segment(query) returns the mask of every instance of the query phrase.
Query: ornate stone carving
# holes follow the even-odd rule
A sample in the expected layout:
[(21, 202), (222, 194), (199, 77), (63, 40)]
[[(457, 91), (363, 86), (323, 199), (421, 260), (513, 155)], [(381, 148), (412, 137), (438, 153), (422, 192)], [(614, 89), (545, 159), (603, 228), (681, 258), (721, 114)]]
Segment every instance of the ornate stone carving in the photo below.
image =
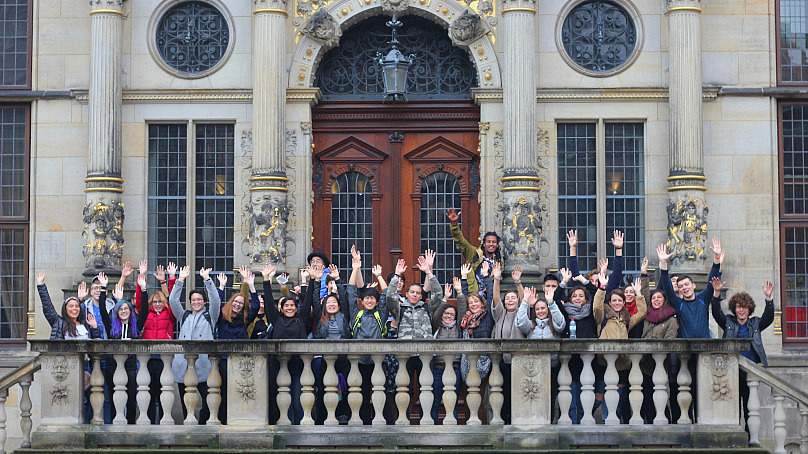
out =
[(536, 9), (536, 0), (503, 0), (502, 5), (502, 9), (504, 10), (516, 8), (527, 8)]
[(732, 389), (728, 375), (730, 367), (734, 366), (737, 362), (737, 357), (726, 354), (714, 354), (702, 357), (702, 362), (709, 367), (711, 375), (710, 399), (713, 401), (726, 401), (732, 399)]
[(92, 275), (102, 271), (108, 272), (120, 269), (122, 250), (124, 243), (123, 233), (124, 211), (124, 203), (114, 199), (105, 203), (104, 196), (100, 196), (87, 202), (83, 210), (83, 217), (84, 229), (82, 234), (85, 238), (85, 244), (83, 250), (86, 266), (85, 275)]
[(502, 198), (502, 190), (501, 192), (502, 185), (501, 178), (504, 173), (504, 143), (503, 130), (499, 129), (495, 131), (493, 141), (493, 149), (494, 153), (493, 160), (493, 168), (496, 176), (495, 180), (496, 182), (494, 202), (494, 207), (501, 207), (503, 203)]
[(290, 240), (287, 233), (288, 218), (289, 214), (285, 192), (269, 191), (255, 191), (251, 194), (250, 213), (249, 241), (251, 248), (251, 263), (257, 264), (285, 262), (286, 252), (286, 242)]
[(252, 153), (253, 141), (253, 133), (252, 129), (246, 129), (242, 130), (241, 139), (241, 149), (243, 153), (243, 156), (245, 156)]
[(326, 47), (331, 47), (337, 45), (342, 32), (338, 23), (334, 18), (325, 8), (320, 8), (312, 15), (301, 29), (300, 32), (323, 44)]
[(382, 10), (389, 13), (396, 12), (403, 12), (407, 10), (408, 6), (408, 2), (405, 0), (381, 0)]
[(286, 10), (286, 6), (287, 4), (286, 0), (253, 0), (253, 10), (270, 9), (279, 9)]
[(71, 369), (78, 369), (78, 362), (73, 358), (68, 359), (65, 355), (44, 355), (42, 362), (48, 372), (49, 370), (56, 383), (52, 385), (48, 391), (51, 397), (51, 405), (65, 406), (69, 403), (71, 392), (71, 387), (66, 381), (70, 375)]
[(466, 9), (463, 14), (456, 18), (449, 28), (449, 36), (453, 43), (458, 46), (467, 45), (486, 32), (482, 18), (478, 15)]
[(237, 394), (245, 403), (256, 399), (256, 387), (254, 375), (256, 366), (254, 359), (247, 356), (240, 356), (236, 358), (239, 375), (236, 385)]
[(516, 358), (515, 363), (523, 370), (523, 376), (519, 386), (523, 397), (529, 401), (538, 401), (545, 391), (545, 385), (538, 376), (542, 370), (546, 368), (547, 363), (545, 358)]
[(89, 3), (91, 10), (119, 10), (119, 11), (123, 9), (123, 0), (90, 0)]
[(506, 254), (513, 263), (529, 263), (535, 265), (540, 260), (543, 248), (549, 248), (549, 243), (541, 234), (543, 230), (541, 205), (537, 198), (525, 195), (509, 195), (505, 194), (501, 210), (503, 217), (502, 231)]
[(673, 254), (674, 264), (680, 265), (686, 262), (704, 261), (707, 244), (707, 218), (709, 210), (702, 196), (684, 194), (676, 198), (672, 199), (667, 206), (667, 247)]
[(681, 7), (690, 8), (701, 8), (701, 0), (667, 0), (666, 5), (667, 9), (676, 8), (683, 8)]

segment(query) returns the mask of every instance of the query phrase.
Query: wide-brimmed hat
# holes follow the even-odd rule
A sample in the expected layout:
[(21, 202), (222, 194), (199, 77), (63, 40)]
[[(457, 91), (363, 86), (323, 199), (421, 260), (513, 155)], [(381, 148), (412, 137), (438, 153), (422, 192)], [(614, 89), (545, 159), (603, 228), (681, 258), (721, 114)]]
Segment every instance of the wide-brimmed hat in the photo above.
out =
[(324, 262), (324, 266), (327, 267), (330, 265), (330, 261), (324, 253), (320, 251), (316, 251), (311, 253), (310, 253), (307, 258), (307, 263), (311, 263), (312, 258), (317, 257), (321, 258)]

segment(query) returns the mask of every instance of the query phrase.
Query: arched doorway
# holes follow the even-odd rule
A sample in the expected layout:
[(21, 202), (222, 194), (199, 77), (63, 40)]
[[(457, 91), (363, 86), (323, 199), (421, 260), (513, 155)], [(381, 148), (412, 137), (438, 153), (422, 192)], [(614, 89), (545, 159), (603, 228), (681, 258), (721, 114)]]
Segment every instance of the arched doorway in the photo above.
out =
[[(388, 17), (378, 16), (359, 22), (344, 32), (339, 45), (324, 55), (315, 73), (314, 85), (322, 89), (323, 99), (312, 111), (313, 148), (313, 223), (314, 229), (313, 248), (325, 251), (347, 276), (350, 269), (350, 245), (355, 241), (362, 252), (365, 265), (380, 263), (388, 273), (398, 258), (404, 258), (412, 266), (420, 252), (427, 248), (437, 250), (436, 274), (441, 282), (447, 282), (460, 266), (461, 259), (451, 239), (444, 211), (451, 207), (462, 209), (461, 227), (467, 238), (479, 237), (479, 168), (478, 137), (479, 108), (471, 100), (471, 88), (478, 86), (477, 72), (466, 51), (452, 45), (445, 29), (427, 19), (410, 15), (402, 18), (404, 25), (399, 34), (402, 50), (418, 55), (408, 77), (408, 103), (384, 103), (381, 75), (374, 61), (375, 53), (388, 50), (389, 30), (385, 25)], [(421, 278), (412, 271), (407, 277), (410, 282)]]

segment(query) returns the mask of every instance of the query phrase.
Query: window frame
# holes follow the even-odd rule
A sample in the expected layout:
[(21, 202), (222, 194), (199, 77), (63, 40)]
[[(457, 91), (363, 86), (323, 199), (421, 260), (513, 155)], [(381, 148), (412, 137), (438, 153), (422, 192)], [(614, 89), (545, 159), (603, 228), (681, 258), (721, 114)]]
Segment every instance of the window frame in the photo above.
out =
[(26, 53), (27, 51), (26, 66), (26, 83), (23, 85), (0, 85), (0, 90), (30, 90), (32, 86), (32, 71), (33, 35), (33, 0), (28, 0), (27, 15), (27, 46)]
[(782, 75), (782, 57), (781, 34), (781, 8), (780, 6), (781, 0), (775, 0), (775, 10), (774, 14), (775, 18), (775, 30), (776, 52), (776, 82), (778, 86), (804, 86), (808, 85), (808, 78), (805, 82), (793, 81), (784, 81)]
[[(643, 128), (643, 167), (645, 165), (648, 154), (647, 118), (583, 118), (579, 119), (571, 119), (555, 120), (556, 146), (558, 142), (558, 124), (595, 124), (595, 159), (596, 179), (595, 183), (596, 189), (595, 196), (596, 218), (596, 245), (597, 257), (614, 257), (614, 249), (609, 240), (607, 229), (607, 190), (606, 145), (606, 124), (631, 123), (642, 124)], [(559, 225), (558, 257), (560, 266), (563, 262), (562, 258), (569, 256), (562, 254), (561, 245), (566, 243), (564, 238), (566, 231), (562, 232)], [(642, 187), (640, 188), (642, 197), (647, 198), (648, 191), (647, 180), (644, 173)], [(640, 253), (640, 257), (647, 254), (646, 244), (640, 241), (640, 245), (643, 249)], [(559, 196), (558, 185), (559, 179), (556, 173), (556, 200)], [(639, 270), (624, 269), (624, 273), (630, 273), (639, 272)], [(647, 217), (647, 203), (642, 217)], [(643, 223), (642, 229), (647, 232), (647, 223)], [(577, 231), (588, 226), (576, 226)], [(584, 273), (588, 268), (581, 268)], [(556, 172), (559, 167), (556, 161)], [(611, 255), (607, 255), (607, 251), (611, 251)], [(556, 157), (559, 152), (556, 148)], [(579, 261), (581, 256), (579, 252)]]

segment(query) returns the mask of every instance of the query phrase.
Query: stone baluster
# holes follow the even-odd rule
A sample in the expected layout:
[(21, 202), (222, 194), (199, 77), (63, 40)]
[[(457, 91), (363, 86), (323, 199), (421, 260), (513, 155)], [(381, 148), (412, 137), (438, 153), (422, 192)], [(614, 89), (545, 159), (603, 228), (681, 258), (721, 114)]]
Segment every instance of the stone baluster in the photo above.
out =
[(93, 412), (93, 417), (90, 423), (100, 425), (104, 424), (103, 408), (104, 402), (104, 395), (103, 391), (104, 381), (104, 377), (101, 368), (101, 359), (103, 355), (97, 354), (92, 354), (93, 368), (90, 379), (91, 388), (90, 401)]
[(360, 355), (349, 355), (348, 358), (350, 362), (351, 368), (347, 378), (348, 387), (348, 401), (351, 411), (351, 417), (349, 421), (349, 425), (362, 425), (362, 421), (360, 415), (360, 411), (363, 400), (363, 397), (361, 392), (362, 378), (359, 368)]
[(759, 435), (759, 431), (761, 423), (760, 416), (760, 409), (759, 388), (760, 382), (755, 378), (748, 374), (749, 399), (748, 397), (748, 415), (747, 426), (749, 433), (749, 445), (760, 446)]
[[(406, 363), (405, 355), (400, 355), (403, 360), (399, 360), (400, 365), (395, 378), (396, 386), (396, 392), (395, 401), (398, 412), (398, 416), (395, 422), (396, 425), (409, 425), (409, 420), (407, 416), (407, 411), (410, 400), (408, 389), (409, 381), (409, 374), (405, 367)], [(423, 366), (428, 368), (428, 365)]]
[(139, 411), (139, 415), (136, 421), (136, 424), (141, 425), (149, 425), (150, 423), (148, 415), (148, 411), (151, 400), (149, 384), (150, 384), (150, 374), (147, 366), (150, 356), (149, 354), (138, 354), (137, 359), (140, 364), (136, 377), (137, 387), (137, 400)]
[(312, 410), (315, 401), (314, 390), (315, 378), (311, 366), (313, 355), (301, 355), (304, 367), (301, 376), (301, 383), (302, 391), (300, 399), (304, 414), (300, 424), (303, 425), (314, 425), (314, 421), (312, 417)]
[(692, 403), (691, 385), (692, 379), (689, 368), (687, 366), (690, 356), (689, 354), (684, 353), (679, 355), (681, 366), (677, 375), (678, 391), (677, 398), (677, 402), (680, 408), (681, 415), (676, 423), (681, 425), (693, 423), (692, 422), (689, 415), (689, 411)]
[(324, 355), (322, 363), (326, 370), (323, 378), (324, 392), (324, 403), (327, 414), (324, 425), (338, 425), (339, 423), (336, 417), (336, 409), (339, 402), (338, 389), (338, 376), (336, 370), (335, 371), (337, 355)]
[(469, 417), (466, 423), (468, 425), (480, 425), (483, 423), (479, 418), (478, 413), (482, 398), (480, 392), (481, 378), (478, 371), (477, 362), (480, 356), (479, 354), (468, 354), (467, 356), (470, 364), (469, 371), (466, 381), (468, 387), (466, 400), (469, 410)]
[(801, 416), (800, 439), (800, 450), (801, 454), (808, 454), (808, 404), (800, 403), (799, 406), (799, 413)]
[[(739, 365), (737, 353), (731, 353), (703, 352), (698, 354), (696, 385), (697, 394), (695, 399), (697, 419), (695, 423), (702, 425), (721, 425), (726, 424), (737, 425), (741, 419), (740, 409), (741, 405), (739, 391)], [(661, 354), (657, 366), (665, 355)], [(687, 363), (682, 362), (682, 367), (687, 367)]]
[(220, 355), (213, 354), (209, 354), (208, 358), (211, 364), (211, 368), (207, 379), (208, 393), (206, 397), (206, 402), (210, 412), (210, 416), (205, 425), (221, 425), (218, 415), (221, 402), (221, 392), (222, 378), (219, 369)]
[(592, 410), (595, 399), (594, 389), (595, 377), (592, 367), (592, 361), (596, 355), (588, 353), (582, 353), (580, 356), (583, 363), (583, 367), (580, 378), (582, 387), (581, 398), (581, 402), (583, 410), (583, 416), (581, 422), (582, 425), (590, 425), (595, 424), (595, 420), (592, 414)]
[(123, 0), (91, 0), (91, 58), (88, 100), (88, 116), (89, 134), (87, 170), (85, 181), (86, 202), (83, 211), (85, 242), (83, 252), (86, 268), (83, 275), (90, 276), (101, 272), (120, 272), (123, 235), (124, 205), (120, 202), (124, 184), (121, 175), (122, 153), (122, 35), (124, 17)]
[(502, 417), (501, 412), (504, 401), (503, 389), (504, 379), (500, 369), (500, 363), (502, 355), (497, 353), (490, 354), (492, 365), (492, 369), (489, 378), (489, 402), (491, 406), (492, 414), (490, 425), (503, 425), (504, 421)]
[(286, 99), (287, 75), (286, 66), (287, 0), (253, 0), (253, 141), (252, 172), (249, 180), (250, 202), (250, 253), (253, 264), (259, 264), (284, 261), (286, 257), (286, 243), (288, 210), (287, 197), (289, 180), (286, 174)]
[(8, 389), (7, 388), (3, 389), (0, 389), (0, 454), (6, 454), (5, 448), (5, 444), (7, 437), (7, 433), (6, 426), (7, 416), (6, 412), (5, 405), (8, 395)]
[(630, 391), (629, 400), (631, 406), (632, 414), (629, 424), (634, 425), (643, 425), (643, 420), (641, 414), (641, 409), (643, 401), (642, 387), (643, 375), (640, 366), (640, 362), (643, 356), (642, 354), (636, 354), (629, 354), (632, 363), (631, 370), (629, 374)]
[[(664, 367), (664, 360), (668, 354), (662, 353), (655, 353), (651, 355), (655, 363), (655, 368), (652, 377), (654, 385), (653, 401), (655, 406), (656, 414), (652, 424), (667, 424), (668, 421), (665, 415), (665, 407), (668, 401), (668, 377)], [(682, 368), (687, 370), (687, 363), (682, 361)]]
[(429, 354), (421, 355), (423, 363), (423, 367), (419, 376), (420, 390), (420, 394), (419, 398), (422, 411), (422, 416), (420, 421), (420, 425), (431, 425), (435, 424), (431, 415), (431, 410), (434, 400), (433, 389), (432, 387), (434, 380), (430, 364), (433, 355)]
[(197, 387), (198, 385), (198, 377), (195, 366), (195, 363), (199, 355), (194, 353), (188, 353), (184, 355), (187, 362), (187, 368), (184, 377), (185, 393), (183, 398), (187, 411), (187, 415), (184, 421), (184, 425), (196, 425), (198, 421), (195, 414), (196, 408), (200, 398)]
[[(19, 406), (20, 414), (20, 422), (22, 437), (21, 448), (31, 448), (31, 433), (33, 426), (31, 411), (33, 407), (32, 401), (30, 395), (30, 387), (33, 380), (33, 373), (29, 373), (22, 378), (19, 383), (20, 384), (21, 394)], [(83, 372), (80, 374), (83, 380)]]
[(456, 354), (444, 354), (443, 357), (445, 366), (442, 378), (444, 386), (442, 399), (445, 411), (445, 417), (442, 425), (454, 425), (458, 423), (454, 415), (454, 411), (457, 399), (457, 395), (455, 391), (456, 375), (453, 366)]
[(786, 454), (785, 446), (786, 434), (786, 415), (784, 409), (784, 395), (773, 389), (772, 391), (775, 404), (774, 415), (774, 428), (775, 448), (773, 452), (775, 454)]
[(172, 370), (173, 354), (162, 354), (160, 357), (163, 364), (163, 368), (160, 377), (161, 390), (160, 399), (163, 415), (160, 421), (160, 425), (173, 425), (174, 421), (171, 415), (175, 399), (174, 390), (174, 378)]
[(127, 424), (126, 410), (127, 398), (127, 387), (128, 377), (124, 365), (128, 357), (126, 354), (115, 354), (113, 356), (116, 363), (116, 369), (113, 376), (114, 391), (113, 394), (113, 401), (116, 411), (116, 415), (113, 421), (113, 425), (118, 425)]
[(615, 366), (618, 355), (617, 353), (608, 353), (603, 355), (607, 363), (607, 368), (604, 375), (604, 379), (606, 386), (605, 400), (608, 410), (608, 415), (604, 422), (606, 425), (615, 425), (620, 423), (617, 413), (617, 407), (619, 400), (618, 386), (619, 376)]
[(569, 416), (569, 410), (572, 400), (571, 389), (572, 377), (568, 365), (572, 355), (560, 355), (560, 367), (558, 375), (558, 381), (559, 391), (557, 399), (560, 411), (560, 414), (558, 422), (559, 425), (566, 424), (572, 424), (572, 421)]
[(279, 355), (277, 358), (279, 362), (279, 370), (277, 376), (277, 387), (278, 393), (276, 401), (279, 408), (280, 415), (277, 424), (280, 425), (291, 425), (292, 421), (289, 419), (288, 412), (292, 402), (291, 391), (291, 375), (288, 369), (289, 356), (285, 355)]
[[(384, 386), (385, 382), (385, 375), (382, 366), (385, 356), (384, 354), (374, 354), (372, 356), (374, 363), (374, 368), (371, 376), (372, 390), (372, 402), (375, 414), (371, 425), (382, 425), (386, 424), (383, 412), (385, 401), (385, 390)], [(405, 364), (401, 364), (399, 368), (405, 368)]]

